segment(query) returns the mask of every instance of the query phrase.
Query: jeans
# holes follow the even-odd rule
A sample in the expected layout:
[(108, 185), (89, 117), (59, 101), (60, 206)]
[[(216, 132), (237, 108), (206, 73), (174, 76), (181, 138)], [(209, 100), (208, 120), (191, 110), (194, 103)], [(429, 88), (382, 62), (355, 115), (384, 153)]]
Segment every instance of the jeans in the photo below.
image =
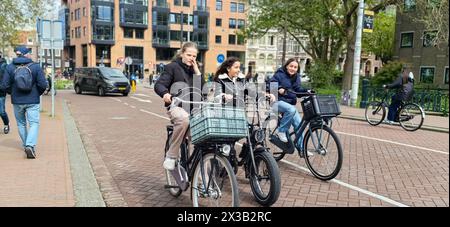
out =
[(273, 106), (273, 111), (275, 112), (282, 113), (283, 115), (282, 120), (281, 118), (278, 130), (280, 132), (287, 132), (291, 126), (291, 124), (294, 128), (294, 131), (298, 129), (301, 123), (301, 118), (295, 106), (292, 105), (283, 101), (277, 101)]
[(401, 104), (401, 101), (397, 100), (393, 98), (392, 98), (388, 113), (387, 120), (392, 121), (396, 120), (395, 119), (395, 118), (397, 111)]
[(6, 97), (0, 97), (0, 116), (2, 119), (4, 125), (9, 125), (9, 119), (7, 113), (6, 114), (5, 103)]
[[(23, 147), (35, 147), (37, 141), (40, 123), (40, 104), (25, 104), (23, 105), (14, 105), (14, 111), (17, 122), (18, 130), (23, 143)], [(29, 124), (29, 128), (27, 131), (27, 121)]]

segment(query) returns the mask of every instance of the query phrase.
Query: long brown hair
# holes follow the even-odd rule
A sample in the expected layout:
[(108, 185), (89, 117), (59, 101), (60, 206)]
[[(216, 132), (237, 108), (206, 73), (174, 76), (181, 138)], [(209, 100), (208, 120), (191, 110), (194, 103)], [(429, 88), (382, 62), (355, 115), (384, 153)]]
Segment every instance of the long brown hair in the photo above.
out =
[(219, 75), (223, 74), (228, 73), (228, 68), (231, 68), (235, 62), (240, 62), (240, 59), (236, 57), (229, 57), (220, 65), (214, 76), (214, 81), (218, 81), (218, 79)]
[(177, 51), (177, 52), (173, 59), (171, 60), (177, 60), (175, 59), (181, 58), (181, 54), (185, 53), (188, 48), (193, 48), (197, 50), (198, 53), (198, 47), (196, 43), (194, 42), (187, 42), (185, 43), (184, 43), (181, 49)]
[[(297, 62), (298, 66), (297, 74), (298, 73), (300, 72), (300, 65), (299, 61), (295, 58), (291, 58), (289, 59), (285, 62), (285, 63), (282, 68), (287, 75), (288, 73), (287, 66), (293, 62)], [(291, 76), (290, 74), (289, 76)]]

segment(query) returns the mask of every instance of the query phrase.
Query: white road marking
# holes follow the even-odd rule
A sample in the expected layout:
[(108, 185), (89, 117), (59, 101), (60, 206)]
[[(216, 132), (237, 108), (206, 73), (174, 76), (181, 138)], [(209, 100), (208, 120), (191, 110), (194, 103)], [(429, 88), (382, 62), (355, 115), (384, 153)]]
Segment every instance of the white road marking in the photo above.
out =
[(131, 105), (130, 107), (134, 109), (137, 107)]
[(109, 98), (114, 100), (116, 101), (121, 102), (122, 102), (120, 99), (116, 98)]
[[(329, 181), (335, 183), (336, 183), (347, 188), (351, 189), (375, 198), (399, 207), (408, 207), (408, 206), (399, 202), (393, 200), (384, 196), (377, 194), (355, 186), (349, 184), (335, 179), (333, 179)], [(301, 170), (310, 173), (309, 169), (306, 168), (294, 163), (285, 160), (281, 160), (281, 162), (282, 162), (300, 169)]]
[(138, 101), (148, 103), (152, 103), (152, 101), (151, 100), (141, 99), (137, 97), (130, 96), (130, 98), (134, 99)]
[(146, 113), (160, 118), (165, 119), (170, 121), (170, 118), (165, 117), (158, 114), (154, 113), (141, 109), (140, 110), (140, 111)]
[(432, 149), (418, 146), (407, 144), (397, 142), (383, 139), (376, 138), (359, 135), (342, 132), (336, 131), (334, 131), (338, 134), (346, 135), (351, 136), (363, 138), (365, 139), (378, 141), (388, 143), (404, 146), (419, 149), (429, 151), (442, 154), (449, 155), (449, 153), (447, 152)]
[(148, 98), (152, 97), (144, 94), (134, 94), (134, 96), (150, 97)]
[(127, 103), (123, 103), (128, 106), (130, 105)]

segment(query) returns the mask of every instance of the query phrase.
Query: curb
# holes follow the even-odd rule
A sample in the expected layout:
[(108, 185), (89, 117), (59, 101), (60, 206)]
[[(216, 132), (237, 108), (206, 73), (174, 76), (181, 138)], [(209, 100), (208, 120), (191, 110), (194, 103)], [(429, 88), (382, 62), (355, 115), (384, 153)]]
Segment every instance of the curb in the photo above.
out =
[[(89, 166), (87, 167), (93, 174), (96, 181), (98, 191), (103, 198), (104, 204), (103, 206), (110, 207), (129, 207), (122, 195), (101, 156), (94, 144), (89, 137), (89, 135), (83, 135), (77, 131), (79, 139), (80, 138), (83, 151), (84, 154), (88, 160), (87, 161)], [(70, 114), (70, 104), (65, 101), (64, 106)], [(73, 119), (73, 123), (76, 125), (75, 121)]]
[[(432, 127), (430, 126), (422, 125), (422, 127), (418, 130), (424, 130), (437, 132), (444, 133), (449, 133), (449, 129), (443, 128)], [(337, 117), (340, 118), (352, 120), (355, 120), (362, 121), (366, 122), (366, 119), (364, 118), (354, 116), (342, 115), (341, 115)], [(381, 123), (384, 124), (386, 123)]]
[(105, 203), (103, 199), (98, 185), (87, 156), (77, 128), (74, 120), (71, 115), (66, 102), (63, 102), (64, 125), (66, 129), (68, 150), (69, 156), (70, 166), (73, 183), (73, 189), (75, 196), (76, 203), (75, 204), (76, 207), (105, 207)]

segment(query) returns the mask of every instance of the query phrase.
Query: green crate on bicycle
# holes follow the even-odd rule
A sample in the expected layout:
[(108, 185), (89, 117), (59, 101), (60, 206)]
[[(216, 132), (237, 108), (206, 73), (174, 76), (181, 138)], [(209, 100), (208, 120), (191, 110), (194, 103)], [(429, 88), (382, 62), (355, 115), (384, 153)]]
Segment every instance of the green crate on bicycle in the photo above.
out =
[(247, 120), (244, 109), (239, 108), (225, 107), (210, 105), (206, 105), (194, 111), (193, 112), (190, 118), (190, 128), (193, 144), (197, 144), (207, 141), (221, 141), (238, 140), (247, 136), (248, 131), (247, 126)]

